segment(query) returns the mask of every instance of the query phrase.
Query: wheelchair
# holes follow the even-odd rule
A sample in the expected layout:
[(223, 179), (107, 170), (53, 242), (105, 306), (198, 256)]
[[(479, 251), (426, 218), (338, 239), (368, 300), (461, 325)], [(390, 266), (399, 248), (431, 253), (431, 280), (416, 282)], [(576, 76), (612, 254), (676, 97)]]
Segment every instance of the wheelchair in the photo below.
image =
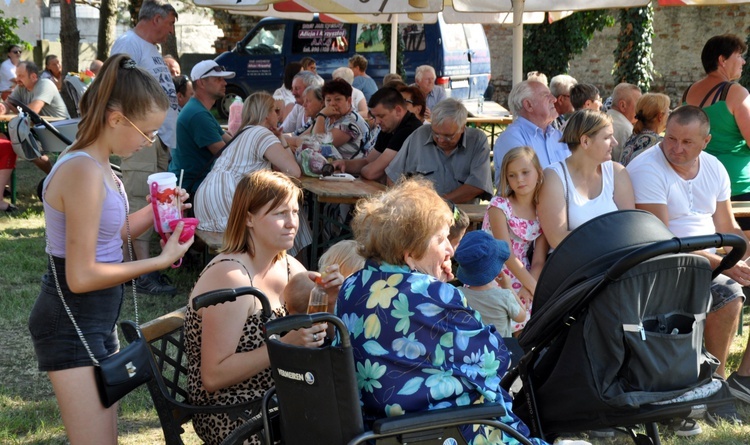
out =
[[(223, 440), (222, 445), (239, 444), (256, 435), (263, 444), (351, 444), (374, 443), (382, 445), (417, 443), (422, 445), (465, 444), (458, 426), (470, 424), (488, 425), (501, 430), (522, 444), (529, 445), (528, 439), (497, 419), (506, 413), (501, 404), (485, 404), (415, 413), (375, 421), (370, 429), (364, 425), (361, 412), (352, 349), (347, 328), (338, 317), (327, 313), (289, 316), (269, 321), (265, 326), (266, 341), (275, 385), (262, 399), (232, 406), (197, 406), (189, 404), (186, 387), (187, 375), (183, 328), (185, 308), (138, 327), (131, 321), (121, 323), (127, 340), (132, 342), (140, 333), (152, 347), (154, 379), (147, 384), (160, 419), (167, 444), (181, 444), (182, 425), (196, 413), (227, 412), (246, 421)], [(326, 322), (334, 326), (339, 341), (319, 348), (308, 348), (285, 344), (278, 339), (282, 333)], [(241, 295), (254, 295), (261, 303), (265, 317), (271, 316), (270, 306), (264, 294), (256, 288), (246, 287), (235, 289), (222, 289), (197, 296), (191, 301), (195, 310), (237, 299)]]

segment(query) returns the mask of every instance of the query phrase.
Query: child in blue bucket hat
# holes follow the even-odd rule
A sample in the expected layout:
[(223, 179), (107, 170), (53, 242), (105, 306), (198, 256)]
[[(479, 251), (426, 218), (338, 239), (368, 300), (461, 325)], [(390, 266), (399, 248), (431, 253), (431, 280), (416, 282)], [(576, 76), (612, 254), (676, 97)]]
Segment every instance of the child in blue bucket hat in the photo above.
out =
[(457, 277), (464, 286), (462, 290), (470, 306), (481, 314), (483, 324), (493, 324), (502, 337), (512, 337), (512, 327), (511, 320), (518, 322), (525, 321), (526, 311), (523, 303), (513, 290), (501, 287), (496, 280), (510, 254), (508, 244), (504, 241), (493, 238), (490, 234), (481, 230), (476, 230), (468, 233), (462, 238), (454, 256), (459, 265), (457, 272)]

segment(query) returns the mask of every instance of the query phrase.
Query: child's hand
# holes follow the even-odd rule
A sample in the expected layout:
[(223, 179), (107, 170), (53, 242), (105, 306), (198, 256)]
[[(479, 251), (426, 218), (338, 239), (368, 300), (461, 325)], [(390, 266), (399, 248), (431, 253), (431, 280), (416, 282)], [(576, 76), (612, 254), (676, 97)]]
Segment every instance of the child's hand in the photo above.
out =
[(533, 300), (533, 294), (526, 288), (524, 287), (518, 291), (518, 295), (528, 304), (529, 308)]
[(318, 276), (320, 279), (320, 285), (325, 289), (328, 296), (328, 312), (333, 313), (340, 288), (343, 283), (344, 277), (340, 272), (337, 263), (329, 266), (321, 273), (312, 271), (308, 272), (309, 278), (317, 283)]

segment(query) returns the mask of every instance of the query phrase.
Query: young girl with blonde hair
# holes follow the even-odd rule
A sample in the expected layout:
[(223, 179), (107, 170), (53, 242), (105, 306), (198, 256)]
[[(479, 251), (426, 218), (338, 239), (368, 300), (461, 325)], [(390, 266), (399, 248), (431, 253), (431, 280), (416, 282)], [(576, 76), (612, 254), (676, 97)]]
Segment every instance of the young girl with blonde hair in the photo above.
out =
[[(503, 273), (510, 277), (512, 288), (519, 295), (527, 310), (527, 321), (530, 315), (535, 288), (545, 260), (548, 246), (536, 214), (536, 206), (540, 187), (543, 180), (543, 171), (536, 155), (532, 148), (524, 146), (511, 149), (502, 160), (501, 175), (497, 195), (490, 202), (482, 224), (482, 229), (492, 234), (495, 238), (506, 241), (511, 248), (511, 253), (503, 268)], [(513, 332), (519, 332), (525, 325), (526, 321), (513, 324)], [(533, 247), (533, 259), (529, 259), (529, 252)]]

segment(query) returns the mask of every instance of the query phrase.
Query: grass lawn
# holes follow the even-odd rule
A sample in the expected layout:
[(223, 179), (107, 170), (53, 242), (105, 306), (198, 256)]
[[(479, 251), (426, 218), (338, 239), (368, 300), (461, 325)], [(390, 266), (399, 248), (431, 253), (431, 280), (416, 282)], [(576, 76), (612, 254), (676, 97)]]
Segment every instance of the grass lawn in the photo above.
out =
[[(17, 171), (19, 192), (18, 205), (20, 212), (11, 216), (0, 216), (0, 287), (5, 292), (0, 299), (0, 383), (0, 444), (63, 444), (67, 442), (52, 389), (46, 374), (37, 371), (35, 358), (27, 328), (27, 319), (39, 289), (40, 278), (45, 271), (44, 237), (42, 207), (32, 194), (42, 176), (41, 172), (27, 162), (19, 162)], [(120, 407), (120, 444), (163, 443), (159, 422), (146, 389), (142, 387), (122, 400)], [(139, 306), (142, 322), (184, 306), (189, 291), (199, 271), (195, 261), (188, 261), (179, 269), (167, 271), (181, 292), (175, 297), (140, 295)], [(702, 421), (703, 434), (689, 439), (664, 434), (662, 438), (665, 445), (688, 444), (750, 444), (750, 426), (733, 426), (724, 424), (714, 429)], [(750, 332), (748, 315), (743, 336), (735, 339), (728, 365), (730, 371), (736, 368)], [(591, 440), (596, 444), (627, 444), (633, 442), (625, 437), (611, 440)], [(121, 319), (133, 318), (132, 300), (126, 298)], [(750, 410), (746, 405), (738, 404), (740, 415), (746, 425), (750, 423)], [(188, 445), (201, 443), (188, 426), (188, 432), (182, 436)]]
[[(30, 163), (19, 161), (17, 171), (19, 195), (17, 205), (21, 211), (9, 217), (0, 216), (0, 287), (5, 291), (0, 301), (0, 388), (0, 444), (66, 444), (67, 440), (52, 389), (46, 374), (38, 372), (35, 357), (27, 327), (28, 315), (39, 291), (40, 279), (46, 268), (44, 225), (42, 206), (33, 194), (42, 173)], [(160, 425), (145, 385), (123, 399), (120, 406), (120, 444), (140, 444), (163, 443)], [(182, 268), (168, 271), (180, 291), (175, 297), (139, 295), (139, 313), (142, 323), (186, 304), (187, 296), (198, 273), (197, 267), (186, 263)], [(132, 319), (134, 315), (132, 299), (128, 292), (122, 311), (121, 319)], [(188, 445), (202, 442), (190, 431), (182, 436)]]

